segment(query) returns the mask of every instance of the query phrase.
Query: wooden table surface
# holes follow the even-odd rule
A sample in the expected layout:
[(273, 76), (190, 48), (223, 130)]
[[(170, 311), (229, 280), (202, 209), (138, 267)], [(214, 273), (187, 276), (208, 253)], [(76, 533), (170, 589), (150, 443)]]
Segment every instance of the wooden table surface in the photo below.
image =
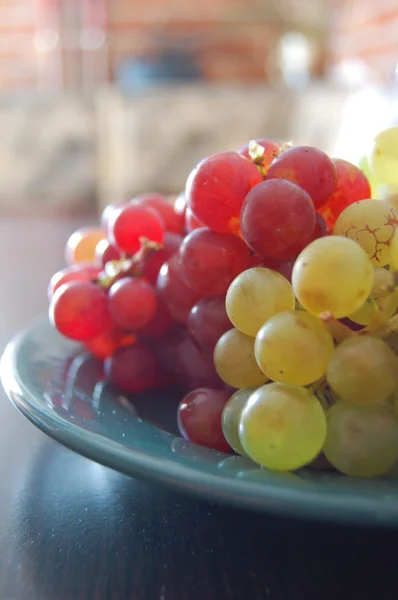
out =
[[(49, 439), (21, 416), (0, 391), (0, 600), (342, 600), (397, 600), (398, 531), (358, 529), (263, 516), (204, 502), (123, 476), (77, 455)], [(0, 344), (1, 350), (12, 335), (46, 311), (46, 285), (51, 274), (62, 265), (63, 246), (68, 234), (81, 223), (75, 221), (2, 219), (0, 223)]]

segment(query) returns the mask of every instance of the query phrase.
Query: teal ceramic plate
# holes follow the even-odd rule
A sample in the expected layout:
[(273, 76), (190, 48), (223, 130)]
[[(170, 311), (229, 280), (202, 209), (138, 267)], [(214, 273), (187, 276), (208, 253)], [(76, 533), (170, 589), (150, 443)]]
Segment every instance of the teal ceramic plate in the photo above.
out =
[(63, 340), (44, 319), (9, 344), (2, 359), (1, 372), (2, 382), (8, 395), (17, 408), (34, 424), (50, 436), (71, 449), (93, 460), (126, 474), (169, 485), (182, 491), (216, 501), (266, 512), (328, 521), (376, 525), (398, 526), (398, 479), (393, 477), (371, 480), (351, 479), (331, 472), (303, 470), (294, 474), (279, 474), (265, 471), (243, 458), (227, 455), (197, 446), (178, 437), (176, 426), (176, 408), (179, 400), (177, 392), (140, 395), (129, 400), (119, 395), (101, 380), (102, 372), (100, 363), (81, 352), (80, 347)]

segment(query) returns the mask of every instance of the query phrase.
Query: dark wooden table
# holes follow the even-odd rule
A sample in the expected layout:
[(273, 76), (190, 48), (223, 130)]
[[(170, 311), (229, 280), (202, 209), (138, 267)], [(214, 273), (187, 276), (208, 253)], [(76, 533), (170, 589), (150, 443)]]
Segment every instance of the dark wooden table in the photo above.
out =
[[(358, 529), (270, 517), (210, 504), (123, 476), (78, 456), (49, 439), (26, 421), (0, 391), (0, 600), (341, 600), (397, 600), (398, 531)], [(12, 335), (46, 310), (46, 286), (51, 273), (62, 265), (63, 244), (68, 234), (80, 223), (73, 221), (3, 219), (0, 223), (0, 345), (2, 349)]]

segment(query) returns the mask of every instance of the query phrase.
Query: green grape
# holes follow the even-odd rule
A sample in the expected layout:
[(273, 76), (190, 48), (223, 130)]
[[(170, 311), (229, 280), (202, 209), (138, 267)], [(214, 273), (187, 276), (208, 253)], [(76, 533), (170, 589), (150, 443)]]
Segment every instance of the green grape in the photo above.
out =
[(381, 184), (380, 183), (373, 174), (370, 169), (368, 158), (364, 155), (360, 160), (358, 165), (367, 178), (369, 183), (371, 187), (371, 198), (378, 198), (379, 196)]
[(398, 210), (398, 186), (380, 185), (379, 188), (379, 193), (378, 198), (381, 200), (386, 202), (395, 209)]
[(370, 170), (380, 183), (392, 185), (398, 185), (398, 127), (391, 127), (380, 132), (374, 140), (373, 146), (369, 156), (369, 162)]
[(390, 244), (390, 265), (393, 269), (397, 270), (398, 268), (398, 228), (396, 228)]
[(314, 241), (303, 250), (297, 259), (293, 269), (292, 278), (293, 289), (297, 299), (304, 309), (313, 314), (318, 316), (326, 312), (332, 313), (335, 318), (345, 317), (360, 308), (368, 298), (373, 282), (373, 272), (372, 265), (363, 249), (353, 241), (344, 237), (334, 236), (327, 236)]
[(366, 326), (376, 317), (382, 318), (382, 322), (389, 320), (394, 314), (398, 306), (398, 288), (386, 295), (382, 294), (382, 289), (394, 285), (394, 278), (392, 273), (383, 267), (379, 267), (374, 265), (373, 269), (374, 273), (374, 279), (372, 289), (370, 293), (370, 298), (356, 311), (347, 317), (352, 321), (358, 324)]
[(398, 365), (398, 359), (394, 352), (384, 341), (367, 335), (353, 337), (341, 343), (334, 351), (329, 363), (327, 371), (327, 381), (336, 394), (345, 402), (361, 405), (375, 404), (383, 401), (393, 394), (397, 383)]
[(290, 385), (276, 382), (265, 385), (257, 389), (250, 397), (242, 412), (239, 434), (242, 445), (248, 456), (256, 462), (271, 470), (284, 471), (295, 470), (309, 463), (318, 455), (322, 448), (326, 437), (326, 418), (323, 408), (313, 394), (304, 387)]
[(221, 379), (230, 386), (238, 389), (259, 386), (266, 382), (267, 378), (262, 372), (257, 364), (254, 354), (254, 338), (248, 336), (235, 329), (231, 329), (221, 336), (215, 347), (214, 354), (214, 362), (216, 370)]
[(379, 266), (384, 266), (390, 263), (390, 243), (394, 233), (395, 227), (398, 223), (398, 211), (385, 201), (375, 200), (368, 199), (356, 202), (347, 207), (339, 216), (334, 227), (333, 235), (343, 236), (353, 240), (359, 244), (366, 252), (372, 262)]
[(266, 268), (257, 267), (246, 270), (236, 277), (229, 288), (226, 297), (226, 308), (228, 316), (233, 325), (243, 333), (254, 337), (262, 325), (270, 318), (279, 312), (295, 309), (295, 298), (291, 285), (283, 275)]
[(383, 403), (379, 405), (358, 407), (340, 402), (333, 406), (327, 414), (327, 435), (324, 450), (325, 456), (334, 467), (346, 475), (361, 477), (372, 477), (384, 474), (392, 468), (398, 459), (398, 417), (392, 408)]
[(243, 456), (247, 456), (247, 455), (240, 441), (238, 430), (242, 411), (252, 393), (258, 388), (249, 388), (238, 390), (232, 395), (224, 407), (222, 415), (222, 429), (225, 438), (235, 452)]
[(257, 335), (255, 345), (255, 354), (257, 363), (270, 380), (299, 385), (308, 385), (319, 379), (325, 374), (329, 360), (333, 352), (334, 346), (333, 338), (319, 318), (300, 310), (288, 312), (282, 312), (271, 318), (260, 330)]

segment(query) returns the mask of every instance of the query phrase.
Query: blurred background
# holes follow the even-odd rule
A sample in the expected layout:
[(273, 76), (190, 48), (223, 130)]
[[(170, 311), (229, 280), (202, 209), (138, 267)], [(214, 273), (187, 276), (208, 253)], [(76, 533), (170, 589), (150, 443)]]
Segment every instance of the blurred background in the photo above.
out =
[(0, 214), (64, 215), (93, 213), (109, 201), (120, 201), (142, 191), (180, 192), (193, 165), (211, 152), (237, 148), (256, 136), (315, 145), (334, 155), (358, 162), (374, 132), (397, 121), (398, 0), (188, 0), (0, 0)]

